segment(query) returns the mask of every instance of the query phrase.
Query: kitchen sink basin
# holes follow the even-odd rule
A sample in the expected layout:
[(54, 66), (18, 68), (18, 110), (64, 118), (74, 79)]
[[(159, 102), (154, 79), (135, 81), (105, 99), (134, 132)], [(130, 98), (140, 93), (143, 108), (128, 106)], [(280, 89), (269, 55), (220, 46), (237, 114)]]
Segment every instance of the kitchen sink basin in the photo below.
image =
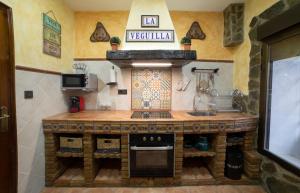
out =
[(200, 112), (196, 111), (198, 112), (188, 112), (189, 115), (196, 116), (216, 116), (216, 113), (215, 112), (207, 111), (198, 111)]

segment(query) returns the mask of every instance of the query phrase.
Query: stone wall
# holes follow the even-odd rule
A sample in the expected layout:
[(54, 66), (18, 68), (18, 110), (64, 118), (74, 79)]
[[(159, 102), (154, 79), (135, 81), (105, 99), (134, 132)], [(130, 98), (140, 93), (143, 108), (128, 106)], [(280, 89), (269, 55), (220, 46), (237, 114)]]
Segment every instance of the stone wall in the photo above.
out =
[[(259, 15), (253, 18), (250, 24), (250, 28), (249, 37), (251, 41), (250, 61), (249, 78), (248, 86), (249, 88), (249, 95), (247, 99), (244, 100), (247, 102), (247, 111), (252, 114), (258, 114), (259, 112), (260, 81), (261, 65), (262, 42), (257, 41), (257, 31), (258, 27), (267, 21), (284, 12), (294, 6), (300, 2), (299, 0), (281, 0), (275, 4), (271, 7)], [(261, 177), (266, 189), (271, 193), (296, 193), (300, 192), (300, 178), (287, 171), (271, 160), (266, 157), (263, 157), (263, 162), (261, 166), (262, 173)]]
[(261, 177), (265, 186), (266, 189), (271, 193), (299, 193), (300, 191), (300, 178), (284, 169), (274, 162), (266, 157), (264, 157), (263, 160), (261, 167), (262, 173)]
[(235, 46), (243, 42), (244, 36), (243, 26), (244, 18), (244, 4), (230, 4), (224, 11), (224, 36), (223, 43), (225, 47)]

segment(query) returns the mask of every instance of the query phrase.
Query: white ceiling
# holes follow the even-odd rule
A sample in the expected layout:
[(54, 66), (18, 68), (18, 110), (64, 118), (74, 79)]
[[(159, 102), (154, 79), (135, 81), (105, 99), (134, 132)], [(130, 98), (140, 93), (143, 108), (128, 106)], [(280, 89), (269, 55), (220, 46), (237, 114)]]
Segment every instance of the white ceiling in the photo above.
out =
[[(244, 2), (244, 0), (166, 0), (169, 10), (193, 11), (223, 11), (229, 4), (233, 3)], [(70, 6), (73, 10), (78, 11), (99, 11), (120, 10), (129, 10), (131, 5), (132, 0), (64, 0), (68, 6)]]

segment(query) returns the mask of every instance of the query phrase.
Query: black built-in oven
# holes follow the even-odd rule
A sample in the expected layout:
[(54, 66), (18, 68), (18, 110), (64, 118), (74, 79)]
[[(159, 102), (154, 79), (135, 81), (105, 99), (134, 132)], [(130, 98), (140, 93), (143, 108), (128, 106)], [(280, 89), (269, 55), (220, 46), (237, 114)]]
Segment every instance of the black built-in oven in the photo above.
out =
[(130, 134), (130, 177), (173, 177), (174, 173), (174, 134)]

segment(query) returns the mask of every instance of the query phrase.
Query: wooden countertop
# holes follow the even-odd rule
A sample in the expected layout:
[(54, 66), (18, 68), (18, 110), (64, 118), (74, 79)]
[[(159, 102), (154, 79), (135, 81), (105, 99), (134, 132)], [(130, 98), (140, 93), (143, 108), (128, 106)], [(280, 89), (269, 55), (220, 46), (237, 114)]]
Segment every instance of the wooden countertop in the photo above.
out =
[(90, 121), (125, 122), (174, 122), (197, 121), (234, 121), (248, 119), (257, 119), (257, 116), (250, 115), (243, 113), (219, 113), (215, 116), (192, 116), (186, 113), (190, 111), (170, 111), (174, 118), (170, 119), (131, 119), (131, 115), (134, 111), (85, 111), (77, 113), (63, 113), (49, 117), (42, 120), (45, 121)]

